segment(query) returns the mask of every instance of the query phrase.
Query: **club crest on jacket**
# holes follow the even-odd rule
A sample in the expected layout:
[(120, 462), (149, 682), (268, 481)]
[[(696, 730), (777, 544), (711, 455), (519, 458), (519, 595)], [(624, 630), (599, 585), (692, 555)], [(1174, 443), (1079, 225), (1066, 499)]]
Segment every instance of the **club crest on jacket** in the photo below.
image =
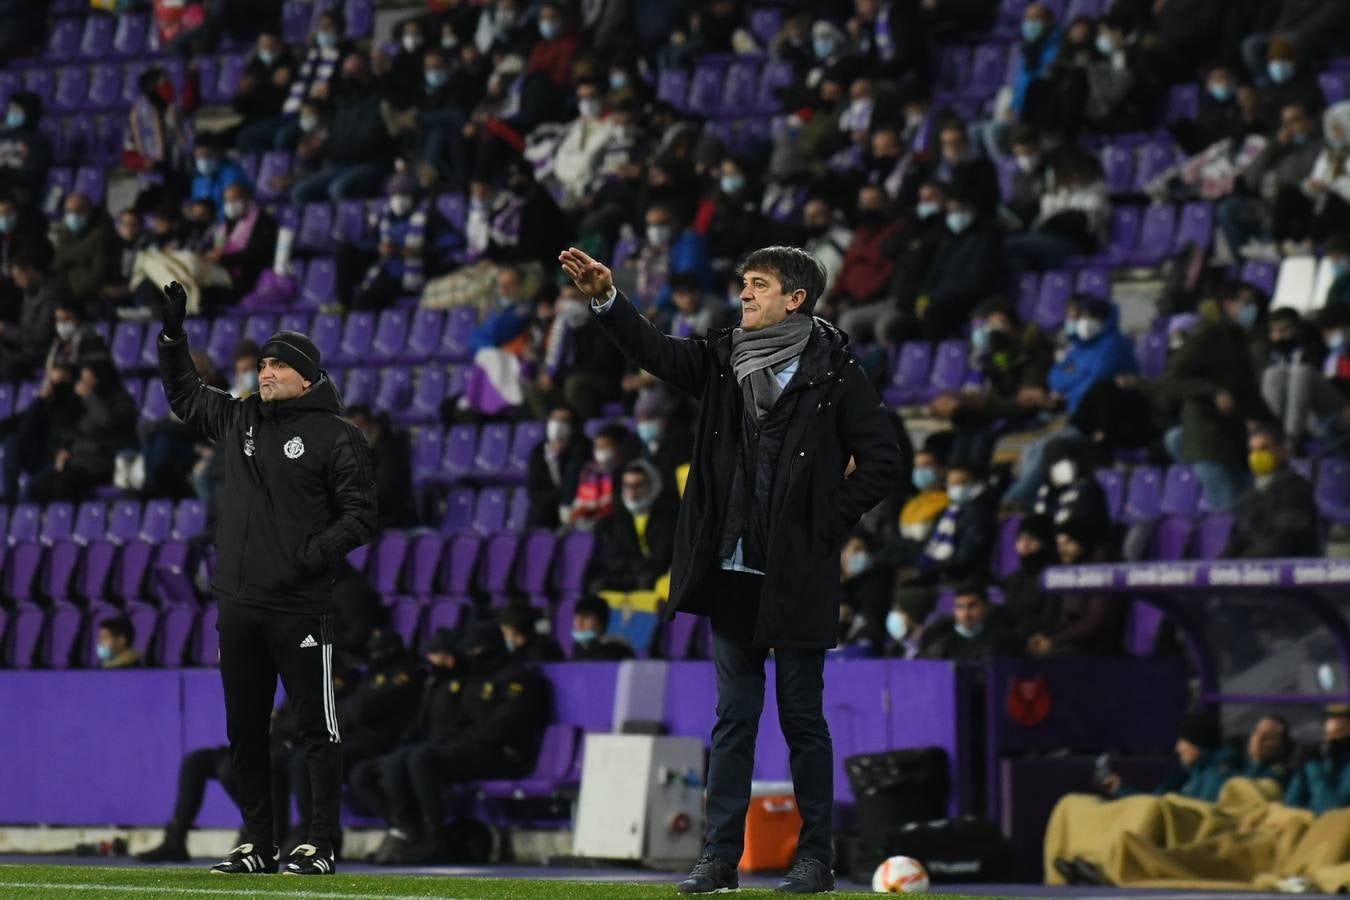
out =
[(298, 435), (286, 442), (283, 448), (285, 456), (289, 459), (296, 459), (303, 455), (305, 448), (302, 440)]

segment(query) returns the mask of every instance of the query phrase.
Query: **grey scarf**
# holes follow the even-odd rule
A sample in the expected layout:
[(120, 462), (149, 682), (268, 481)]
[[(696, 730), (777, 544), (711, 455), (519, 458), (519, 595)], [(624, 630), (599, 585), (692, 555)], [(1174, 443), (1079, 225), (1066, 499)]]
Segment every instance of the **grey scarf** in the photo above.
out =
[(750, 331), (737, 327), (732, 331), (732, 348), (730, 360), (737, 380), (741, 386), (747, 409), (754, 411), (756, 421), (762, 421), (772, 408), (782, 391), (774, 374), (775, 369), (802, 355), (812, 331), (813, 317), (794, 313), (781, 322), (760, 330)]

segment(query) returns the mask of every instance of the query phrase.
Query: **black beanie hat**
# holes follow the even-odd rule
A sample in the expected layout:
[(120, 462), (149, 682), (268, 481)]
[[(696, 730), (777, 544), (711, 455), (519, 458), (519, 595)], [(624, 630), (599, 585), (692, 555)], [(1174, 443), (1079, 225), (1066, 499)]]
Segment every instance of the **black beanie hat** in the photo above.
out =
[(1019, 535), (1026, 534), (1035, 538), (1047, 546), (1053, 544), (1055, 537), (1055, 525), (1050, 516), (1042, 514), (1031, 514), (1026, 516), (1020, 521), (1017, 531)]
[(298, 372), (306, 380), (314, 384), (318, 381), (321, 373), (321, 357), (317, 346), (306, 336), (298, 332), (290, 331), (279, 331), (270, 337), (259, 350), (259, 359), (274, 358), (284, 361)]
[(1200, 713), (1191, 713), (1184, 717), (1179, 729), (1178, 737), (1202, 749), (1216, 749), (1222, 742), (1222, 737), (1219, 725), (1211, 715)]
[(437, 629), (422, 651), (426, 653), (454, 653), (458, 650), (456, 635), (451, 629), (442, 627)]

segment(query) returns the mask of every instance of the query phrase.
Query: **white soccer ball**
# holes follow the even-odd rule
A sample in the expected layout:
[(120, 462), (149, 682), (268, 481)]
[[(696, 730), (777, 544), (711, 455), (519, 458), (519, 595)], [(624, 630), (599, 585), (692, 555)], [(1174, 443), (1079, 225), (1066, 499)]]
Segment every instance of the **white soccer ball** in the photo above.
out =
[(903, 856), (893, 856), (881, 863), (875, 871), (872, 881), (872, 888), (875, 893), (904, 894), (924, 893), (929, 889), (929, 876), (922, 864), (915, 859)]

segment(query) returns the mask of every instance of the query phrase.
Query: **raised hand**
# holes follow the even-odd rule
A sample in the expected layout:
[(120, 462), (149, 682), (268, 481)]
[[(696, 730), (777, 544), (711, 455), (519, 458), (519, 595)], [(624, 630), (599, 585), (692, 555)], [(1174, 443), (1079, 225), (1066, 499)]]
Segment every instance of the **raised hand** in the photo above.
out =
[(160, 306), (160, 312), (163, 330), (163, 334), (170, 339), (175, 340), (183, 336), (183, 323), (186, 316), (187, 292), (180, 283), (174, 281), (163, 287), (164, 300)]
[(612, 273), (607, 267), (591, 258), (584, 252), (575, 248), (570, 248), (559, 254), (559, 261), (564, 271), (582, 294), (595, 298), (604, 298), (613, 284)]

